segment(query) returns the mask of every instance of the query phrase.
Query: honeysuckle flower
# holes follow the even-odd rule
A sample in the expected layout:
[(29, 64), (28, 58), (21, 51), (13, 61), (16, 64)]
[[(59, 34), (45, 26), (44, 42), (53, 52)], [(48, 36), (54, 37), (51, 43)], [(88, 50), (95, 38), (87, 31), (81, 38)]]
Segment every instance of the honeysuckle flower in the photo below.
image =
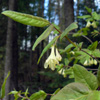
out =
[(94, 65), (97, 65), (97, 62), (94, 58)]
[(89, 65), (92, 65), (94, 63), (93, 59), (89, 59)]
[(57, 72), (60, 74), (61, 74), (65, 77), (66, 77), (65, 70), (63, 67), (62, 69), (59, 69), (61, 70)]
[(86, 27), (90, 27), (91, 25), (90, 21), (88, 21), (86, 25)]
[(47, 60), (45, 61), (44, 68), (48, 68), (48, 65), (50, 69), (51, 67), (51, 70), (55, 70), (56, 66), (56, 64), (59, 64), (59, 60), (58, 62), (56, 55), (55, 57), (54, 46), (54, 44), (51, 48), (51, 53)]
[(63, 68), (59, 70), (58, 73), (61, 74), (62, 74), (63, 70)]
[(62, 58), (58, 51), (57, 47), (56, 50), (56, 57), (58, 61), (61, 61)]
[(96, 22), (94, 20), (91, 25), (94, 27), (92, 28), (97, 28)]
[(74, 55), (76, 53), (73, 51), (69, 52)]
[(86, 60), (83, 65), (86, 66), (88, 65), (88, 61)]

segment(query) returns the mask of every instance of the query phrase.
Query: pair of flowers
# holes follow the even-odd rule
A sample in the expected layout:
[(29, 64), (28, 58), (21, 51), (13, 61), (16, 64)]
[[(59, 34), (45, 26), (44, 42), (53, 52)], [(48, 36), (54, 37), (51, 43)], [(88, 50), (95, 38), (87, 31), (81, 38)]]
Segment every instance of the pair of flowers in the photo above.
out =
[(86, 25), (86, 27), (88, 27), (92, 26), (93, 28), (97, 28), (96, 22), (94, 21), (91, 23), (89, 20)]
[(48, 68), (48, 67), (52, 69), (50, 70), (55, 70), (57, 64), (58, 66), (59, 62), (59, 61), (63, 60), (62, 59), (61, 55), (59, 53), (57, 47), (56, 50), (56, 55), (55, 53), (55, 49), (54, 44), (51, 48), (51, 53), (49, 57), (47, 59), (44, 64), (44, 68)]

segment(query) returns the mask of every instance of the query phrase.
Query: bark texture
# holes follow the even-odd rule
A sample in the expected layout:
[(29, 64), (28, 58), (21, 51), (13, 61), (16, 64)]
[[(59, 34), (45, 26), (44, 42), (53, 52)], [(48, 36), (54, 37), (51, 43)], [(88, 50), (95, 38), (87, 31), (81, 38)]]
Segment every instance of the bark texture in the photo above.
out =
[[(2, 100), (14, 100), (13, 98), (9, 98), (11, 97), (7, 95), (11, 90), (13, 88), (15, 88), (16, 90), (17, 86), (17, 73), (18, 63), (18, 59), (17, 59), (18, 57), (17, 38), (16, 23), (12, 20), (9, 18), (8, 19), (7, 33), (6, 46), (6, 53), (5, 62), (5, 66), (4, 79), (7, 75), (8, 71), (12, 72), (11, 73), (8, 79), (7, 80), (6, 87), (6, 91), (5, 95), (6, 95), (4, 99)], [(9, 0), (9, 10), (14, 10), (16, 9), (16, 5), (17, 1), (15, 0)]]
[(73, 7), (74, 3), (73, 0), (64, 0), (64, 7), (65, 21), (65, 28), (71, 24), (74, 20), (74, 11)]

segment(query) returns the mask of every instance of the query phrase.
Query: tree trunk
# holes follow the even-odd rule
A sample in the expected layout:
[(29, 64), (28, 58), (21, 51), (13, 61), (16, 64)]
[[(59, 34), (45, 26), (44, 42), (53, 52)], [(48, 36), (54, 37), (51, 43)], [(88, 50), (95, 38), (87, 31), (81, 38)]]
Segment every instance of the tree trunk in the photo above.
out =
[(74, 20), (74, 13), (73, 4), (74, 4), (73, 0), (64, 0), (64, 7), (65, 21), (65, 28), (69, 26)]
[[(18, 50), (17, 39), (16, 24), (14, 21), (9, 18), (8, 19), (7, 33), (6, 48), (6, 55), (5, 62), (5, 66), (4, 79), (7, 75), (8, 71), (12, 72), (11, 73), (8, 79), (7, 80), (6, 87), (6, 91), (5, 95), (6, 95), (4, 99), (5, 100), (14, 100), (8, 95), (7, 94), (11, 91), (12, 87), (13, 89), (15, 88), (16, 90), (17, 86), (17, 73), (18, 69), (17, 71), (18, 65)], [(16, 9), (15, 2), (16, 4), (16, 0), (9, 0), (9, 10), (14, 10)]]
[(49, 21), (51, 21), (50, 17), (51, 19), (51, 0), (49, 0), (48, 9), (48, 11)]

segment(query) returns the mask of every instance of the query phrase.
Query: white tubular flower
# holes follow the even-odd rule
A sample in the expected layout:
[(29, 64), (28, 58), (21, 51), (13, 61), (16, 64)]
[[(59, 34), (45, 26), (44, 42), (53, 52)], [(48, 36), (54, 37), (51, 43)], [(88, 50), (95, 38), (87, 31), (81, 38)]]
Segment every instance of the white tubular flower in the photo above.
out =
[(59, 69), (61, 70), (57, 72), (60, 74), (61, 74), (65, 77), (66, 77), (65, 70), (63, 67), (62, 69)]
[(86, 25), (87, 28), (91, 26), (91, 24), (89, 20)]
[(51, 67), (51, 70), (55, 70), (56, 66), (56, 64), (59, 64), (59, 62), (56, 57), (54, 51), (54, 46), (52, 46), (51, 49), (51, 53), (47, 60), (45, 61), (44, 68), (48, 68), (48, 65), (50, 69)]
[(65, 76), (65, 69), (63, 69), (62, 75)]
[(83, 65), (86, 66), (88, 65), (88, 61), (86, 60)]
[(94, 58), (94, 65), (97, 65), (97, 62)]
[(62, 74), (63, 70), (63, 69), (64, 68), (60, 69), (61, 70), (57, 72), (60, 74)]
[(93, 28), (97, 28), (96, 22), (94, 20), (92, 23)]
[(69, 52), (74, 55), (76, 53), (73, 51)]
[(58, 61), (61, 61), (62, 58), (58, 51), (57, 47), (56, 50), (56, 57)]
[(89, 59), (89, 63), (91, 66), (94, 62), (93, 59)]

